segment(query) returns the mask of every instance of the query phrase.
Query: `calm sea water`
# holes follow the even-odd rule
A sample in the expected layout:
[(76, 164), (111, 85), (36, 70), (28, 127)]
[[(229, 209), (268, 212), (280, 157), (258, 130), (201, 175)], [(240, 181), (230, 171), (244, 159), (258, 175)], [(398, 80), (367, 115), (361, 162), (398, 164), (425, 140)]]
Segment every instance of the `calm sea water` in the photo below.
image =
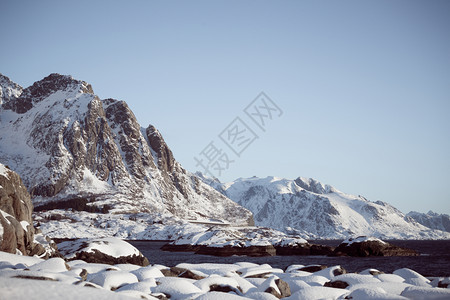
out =
[[(408, 241), (394, 240), (389, 242), (395, 245), (412, 249), (417, 251), (422, 255), (415, 257), (370, 257), (366, 258), (346, 257), (308, 256), (283, 256), (261, 257), (234, 256), (228, 257), (218, 257), (206, 255), (198, 255), (191, 252), (173, 252), (163, 251), (159, 249), (167, 242), (163, 241), (128, 241), (142, 252), (149, 260), (151, 264), (161, 264), (167, 266), (174, 266), (180, 263), (232, 263), (245, 261), (260, 264), (266, 263), (274, 267), (284, 269), (290, 265), (295, 264), (301, 264), (305, 265), (316, 264), (320, 264), (329, 266), (340, 265), (345, 268), (348, 272), (358, 272), (368, 268), (374, 268), (387, 273), (391, 273), (395, 270), (401, 268), (409, 268), (414, 270), (425, 276), (450, 276), (450, 240), (438, 241)], [(320, 240), (309, 242), (332, 246), (337, 246), (341, 241)]]

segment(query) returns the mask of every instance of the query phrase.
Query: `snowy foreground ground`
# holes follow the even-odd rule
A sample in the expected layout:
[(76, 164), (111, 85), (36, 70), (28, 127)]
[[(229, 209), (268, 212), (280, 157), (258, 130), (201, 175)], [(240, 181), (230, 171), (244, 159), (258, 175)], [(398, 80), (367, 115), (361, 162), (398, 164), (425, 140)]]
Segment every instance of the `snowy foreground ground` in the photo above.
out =
[[(245, 262), (230, 264), (181, 264), (176, 267), (186, 270), (175, 278), (166, 273), (170, 268), (160, 265), (152, 265), (144, 267), (129, 264), (113, 265), (87, 263), (79, 260), (67, 262), (60, 258), (45, 260), (35, 257), (29, 257), (0, 252), (0, 299), (127, 299), (127, 297), (145, 299), (194, 299), (278, 299), (273, 295), (288, 296), (284, 299), (450, 299), (450, 288), (436, 287), (449, 284), (449, 278), (436, 278), (428, 279), (410, 269), (400, 269), (391, 274), (382, 274), (373, 269), (363, 271), (359, 273), (342, 274), (341, 266), (334, 266), (314, 272), (301, 271), (302, 265), (293, 265), (284, 270), (273, 268), (268, 264), (261, 265)], [(345, 288), (325, 287), (331, 283), (338, 285), (343, 282), (349, 285)]]

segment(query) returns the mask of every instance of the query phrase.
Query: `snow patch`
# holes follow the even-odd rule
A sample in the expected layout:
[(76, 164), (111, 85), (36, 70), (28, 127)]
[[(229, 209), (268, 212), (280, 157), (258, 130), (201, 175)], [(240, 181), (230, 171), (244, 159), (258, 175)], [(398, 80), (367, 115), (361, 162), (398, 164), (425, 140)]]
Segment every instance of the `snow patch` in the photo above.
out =
[(6, 165), (0, 164), (0, 176), (5, 176), (3, 177), (9, 178), (8, 175), (9, 169), (5, 167), (7, 166), (4, 166)]

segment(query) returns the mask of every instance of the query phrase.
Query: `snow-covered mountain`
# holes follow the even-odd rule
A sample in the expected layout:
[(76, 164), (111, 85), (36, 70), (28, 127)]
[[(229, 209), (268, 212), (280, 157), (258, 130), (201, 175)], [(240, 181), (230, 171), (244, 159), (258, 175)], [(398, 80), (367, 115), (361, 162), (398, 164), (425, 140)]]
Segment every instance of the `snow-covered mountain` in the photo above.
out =
[(328, 185), (323, 184), (313, 179), (300, 177), (294, 180), (285, 179), (276, 177), (239, 179), (229, 183), (221, 183), (217, 180), (212, 180), (201, 175), (197, 174), (206, 182), (231, 199), (253, 212), (256, 225), (269, 227), (288, 232), (295, 233), (307, 238), (339, 239), (357, 235), (375, 236), (385, 239), (450, 239), (450, 233), (431, 229), (422, 225), (405, 215), (393, 206), (381, 201), (373, 202), (369, 201), (363, 197), (346, 194)]
[(447, 214), (439, 214), (432, 211), (430, 211), (427, 213), (421, 213), (413, 211), (407, 214), (407, 216), (412, 218), (417, 222), (427, 227), (434, 229), (450, 232), (450, 216)]
[(64, 75), (52, 74), (27, 88), (23, 89), (8, 78), (0, 74), (1, 97), (0, 116), (0, 161), (18, 173), (31, 194), (35, 206), (48, 205), (50, 201), (64, 201), (84, 198), (89, 200), (88, 206), (100, 208), (110, 207), (113, 212), (133, 213), (142, 212), (170, 214), (183, 219), (222, 219), (234, 224), (253, 224), (251, 213), (201, 181), (194, 175), (185, 170), (174, 158), (172, 153), (158, 130), (152, 125), (142, 128), (125, 102), (112, 99), (101, 100), (94, 93), (90, 84)]
[(12, 99), (19, 97), (23, 90), (21, 86), (13, 82), (7, 77), (0, 74), (0, 108), (3, 102), (4, 103), (8, 102)]

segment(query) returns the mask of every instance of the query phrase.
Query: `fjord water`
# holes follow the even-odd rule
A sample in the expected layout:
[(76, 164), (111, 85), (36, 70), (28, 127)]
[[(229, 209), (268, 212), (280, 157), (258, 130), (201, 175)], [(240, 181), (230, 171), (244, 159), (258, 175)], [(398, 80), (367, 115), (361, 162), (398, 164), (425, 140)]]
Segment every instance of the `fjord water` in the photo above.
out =
[[(163, 251), (159, 249), (168, 241), (128, 241), (142, 252), (149, 260), (151, 264), (159, 264), (167, 266), (174, 266), (180, 263), (232, 263), (244, 261), (260, 264), (268, 264), (275, 268), (279, 268), (284, 269), (290, 265), (297, 264), (309, 265), (312, 264), (318, 264), (330, 266), (336, 265), (340, 265), (345, 268), (348, 272), (359, 272), (368, 268), (374, 268), (387, 273), (391, 273), (397, 269), (404, 268), (409, 268), (425, 276), (450, 276), (450, 240), (410, 240), (406, 241), (402, 240), (387, 241), (398, 246), (414, 249), (420, 253), (420, 256), (412, 257), (368, 257), (364, 258), (356, 257), (301, 256), (286, 256), (252, 257), (242, 256), (220, 257), (205, 255), (197, 255), (190, 252), (173, 252)], [(336, 246), (342, 241), (330, 240), (309, 241), (309, 242), (332, 246)]]

